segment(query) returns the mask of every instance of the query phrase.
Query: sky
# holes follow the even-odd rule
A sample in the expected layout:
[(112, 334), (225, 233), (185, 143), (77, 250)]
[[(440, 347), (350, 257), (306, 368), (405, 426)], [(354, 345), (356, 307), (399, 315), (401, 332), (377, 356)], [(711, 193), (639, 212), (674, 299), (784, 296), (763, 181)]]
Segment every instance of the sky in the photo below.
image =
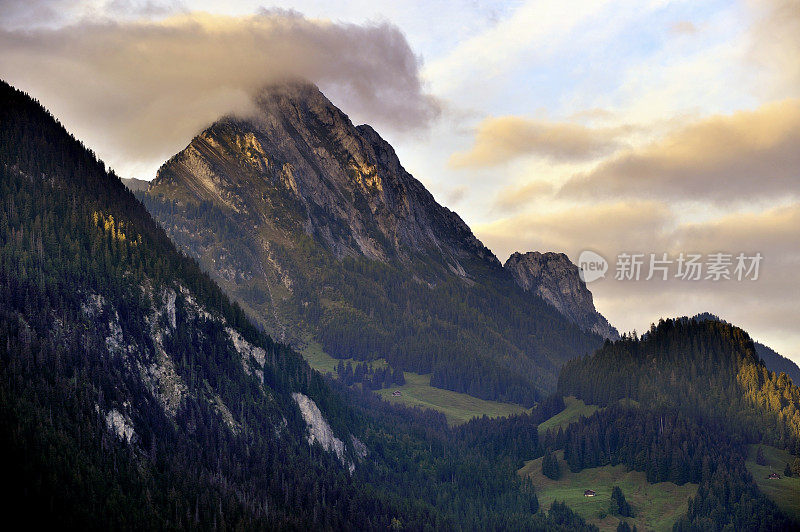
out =
[[(643, 331), (661, 318), (711, 312), (745, 329), (755, 338), (800, 364), (800, 79), (800, 0), (553, 0), (494, 2), (467, 1), (237, 2), (158, 0), (0, 0), (0, 77), (37, 98), (121, 176), (152, 180), (161, 163), (185, 146), (195, 134), (223, 114), (248, 112), (252, 90), (290, 76), (312, 80), (357, 123), (370, 123), (394, 146), (404, 166), (443, 204), (459, 213), (476, 234), (503, 261), (514, 251), (563, 251), (575, 262), (589, 249), (608, 261), (606, 276), (588, 284), (598, 309), (621, 331)], [(699, 254), (700, 280), (686, 279), (683, 260)], [(642, 258), (639, 281), (625, 266)]]

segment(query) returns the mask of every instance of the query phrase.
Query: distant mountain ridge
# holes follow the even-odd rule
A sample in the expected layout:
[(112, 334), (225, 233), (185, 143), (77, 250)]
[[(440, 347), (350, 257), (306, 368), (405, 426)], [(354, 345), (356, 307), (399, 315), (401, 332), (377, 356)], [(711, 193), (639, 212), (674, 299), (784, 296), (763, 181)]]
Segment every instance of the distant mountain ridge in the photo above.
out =
[(226, 117), (211, 126), (162, 166), (142, 200), (175, 242), (195, 258), (274, 336), (300, 346), (314, 339), (334, 357), (384, 358), (397, 368), (431, 374), (432, 385), (483, 397), (529, 404), (554, 389), (558, 369), (564, 361), (591, 351), (602, 341), (594, 332), (587, 332), (535, 294), (525, 293), (458, 215), (437, 203), (423, 185), (404, 170), (391, 146), (368, 125), (356, 126), (312, 84), (290, 83), (267, 87), (256, 99), (258, 114), (250, 117)]
[(127, 188), (133, 192), (142, 192), (147, 190), (150, 186), (150, 182), (148, 181), (135, 178), (124, 178), (120, 180)]
[(517, 283), (525, 290), (536, 294), (553, 305), (557, 310), (584, 329), (611, 340), (619, 340), (619, 333), (595, 308), (592, 295), (579, 275), (579, 268), (563, 253), (545, 252), (530, 252), (523, 254), (515, 251), (506, 262), (504, 268), (510, 271)]

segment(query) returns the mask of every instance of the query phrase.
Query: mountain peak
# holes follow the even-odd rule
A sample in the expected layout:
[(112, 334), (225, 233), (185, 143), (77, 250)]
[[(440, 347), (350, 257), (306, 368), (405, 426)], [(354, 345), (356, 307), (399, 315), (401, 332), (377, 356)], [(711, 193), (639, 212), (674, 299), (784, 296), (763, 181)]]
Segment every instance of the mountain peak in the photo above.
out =
[(277, 230), (290, 233), (298, 228), (340, 257), (359, 255), (384, 262), (397, 259), (403, 261), (422, 255), (443, 265), (446, 271), (456, 271), (469, 278), (470, 261), (499, 268), (499, 261), (476, 238), (460, 218), (438, 204), (422, 184), (405, 171), (391, 146), (369, 125), (356, 126), (312, 84), (296, 81), (266, 86), (255, 98), (258, 113), (248, 118), (227, 117), (217, 122), (192, 140), (189, 146), (162, 166), (150, 189), (151, 193), (175, 197), (175, 192), (181, 190), (179, 200), (206, 201), (255, 217), (254, 222), (279, 219)]
[(562, 314), (585, 330), (593, 332), (613, 340), (620, 338), (617, 330), (595, 309), (592, 295), (579, 275), (579, 268), (570, 261), (566, 254), (562, 253), (533, 251), (524, 254), (516, 252), (511, 255), (504, 266), (523, 290), (537, 294), (552, 305)]
[(304, 120), (313, 119), (331, 127), (337, 126), (341, 127), (352, 128), (353, 126), (347, 115), (335, 106), (320, 90), (317, 86), (309, 82), (301, 80), (294, 80), (266, 85), (256, 93), (253, 99), (257, 107), (256, 122), (264, 118), (268, 120), (280, 116), (293, 115)]

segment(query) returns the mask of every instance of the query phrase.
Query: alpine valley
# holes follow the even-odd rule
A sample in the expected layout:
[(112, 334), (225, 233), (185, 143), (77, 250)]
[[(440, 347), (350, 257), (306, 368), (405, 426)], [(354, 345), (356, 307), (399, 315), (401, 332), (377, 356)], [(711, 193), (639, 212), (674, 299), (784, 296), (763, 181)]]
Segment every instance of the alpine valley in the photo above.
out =
[[(789, 374), (798, 367), (752, 340), (745, 331), (712, 315), (663, 320), (641, 335), (622, 335), (595, 309), (592, 296), (566, 255), (552, 252), (516, 253), (503, 265), (456, 214), (442, 206), (402, 167), (392, 147), (367, 125), (356, 126), (313, 85), (299, 81), (269, 86), (256, 93), (254, 115), (221, 117), (163, 165), (152, 183), (124, 183), (35, 100), (0, 81), (0, 457), (9, 494), (1, 500), (8, 522), (73, 529), (549, 530), (791, 530), (800, 528), (800, 391)], [(385, 389), (401, 394), (417, 380), (454, 401), (479, 401), (502, 410), (457, 423), (440, 411), (383, 400)]]

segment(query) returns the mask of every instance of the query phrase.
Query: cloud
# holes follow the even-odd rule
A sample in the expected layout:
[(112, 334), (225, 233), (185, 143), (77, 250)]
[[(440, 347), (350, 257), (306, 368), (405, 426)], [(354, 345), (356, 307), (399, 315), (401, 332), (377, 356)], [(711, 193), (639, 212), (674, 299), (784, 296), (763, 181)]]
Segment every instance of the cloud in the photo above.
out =
[(768, 72), (768, 76), (760, 75), (754, 77), (771, 97), (782, 98), (788, 96), (797, 96), (800, 85), (800, 3), (796, 0), (748, 0), (752, 15), (755, 20), (750, 36), (750, 55), (756, 64)]
[(574, 259), (585, 249), (599, 250), (605, 253), (616, 253), (641, 249), (650, 250), (669, 230), (675, 224), (675, 216), (669, 208), (658, 202), (615, 202), (571, 206), (550, 210), (539, 210), (517, 214), (491, 223), (476, 226), (475, 232), (501, 259), (516, 251), (554, 251), (566, 253)]
[(0, 24), (4, 27), (28, 27), (61, 22), (77, 12), (81, 6), (79, 0), (3, 0), (0, 4)]
[(504, 189), (498, 193), (493, 206), (496, 209), (508, 213), (512, 213), (518, 211), (526, 205), (543, 197), (550, 196), (554, 191), (554, 187), (551, 183), (544, 181), (535, 181), (519, 186), (515, 186)]
[(450, 159), (450, 165), (455, 168), (496, 166), (515, 158), (526, 156), (537, 156), (555, 161), (579, 161), (592, 159), (612, 152), (620, 146), (620, 136), (627, 128), (589, 128), (578, 124), (553, 122), (523, 118), (516, 116), (489, 117), (478, 124), (474, 144), (469, 151), (454, 153)]
[(84, 22), (57, 28), (36, 28), (28, 30), (0, 30), (0, 71), (6, 80), (40, 99), (72, 130), (112, 164), (162, 160), (182, 148), (193, 135), (225, 113), (247, 110), (252, 94), (262, 86), (288, 78), (305, 78), (320, 85), (344, 109), (381, 127), (405, 130), (426, 126), (439, 113), (436, 101), (425, 93), (419, 77), (419, 62), (400, 31), (390, 24), (356, 25), (310, 20), (294, 12), (270, 11), (251, 16), (235, 17), (195, 13), (183, 14), (157, 21), (148, 20)]
[[(435, 81), (436, 88), (442, 93), (461, 92), (482, 93), (489, 81), (496, 81), (517, 68), (522, 60), (528, 64), (539, 61), (557, 52), (560, 46), (574, 37), (575, 30), (590, 24), (594, 25), (605, 8), (613, 3), (608, 0), (574, 0), (565, 2), (541, 1), (522, 1), (512, 12), (481, 32), (461, 42), (447, 54), (426, 65), (426, 75)], [(635, 4), (640, 10), (644, 9), (640, 4)]]
[(759, 252), (770, 258), (770, 262), (779, 261), (797, 263), (798, 268), (795, 274), (800, 275), (800, 202), (785, 206), (778, 207), (761, 212), (749, 212), (728, 214), (704, 223), (689, 223), (679, 226), (674, 233), (675, 246), (681, 248), (714, 249)]
[(59, 27), (76, 20), (93, 18), (108, 19), (112, 18), (147, 17), (165, 16), (172, 13), (185, 12), (186, 8), (180, 0), (107, 0), (99, 2), (90, 2), (79, 0), (3, 0), (0, 4), (0, 26), (7, 28)]
[(692, 22), (688, 20), (681, 20), (671, 25), (670, 30), (673, 34), (680, 35), (691, 35), (695, 34), (699, 31), (696, 25)]
[(453, 188), (446, 193), (447, 204), (453, 205), (461, 202), (465, 198), (469, 191), (468, 187), (462, 185)]
[(797, 197), (800, 190), (800, 100), (795, 99), (767, 104), (753, 111), (743, 111), (724, 116), (714, 116), (692, 123), (645, 147), (630, 149), (603, 162), (591, 171), (572, 177), (559, 192), (562, 197), (585, 198), (604, 197), (608, 198), (631, 197), (671, 200), (701, 200), (723, 203), (746, 202), (756, 198)]

